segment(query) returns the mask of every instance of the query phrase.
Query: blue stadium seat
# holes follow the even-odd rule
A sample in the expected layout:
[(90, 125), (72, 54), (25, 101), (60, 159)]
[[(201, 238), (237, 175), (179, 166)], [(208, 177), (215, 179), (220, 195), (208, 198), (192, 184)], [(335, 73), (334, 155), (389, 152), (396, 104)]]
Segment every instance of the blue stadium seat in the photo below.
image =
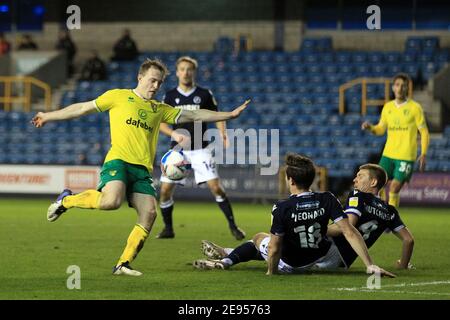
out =
[(305, 74), (297, 74), (293, 76), (292, 79), (293, 82), (303, 84), (307, 84), (308, 82), (308, 76)]
[(309, 81), (313, 84), (318, 83), (316, 84), (320, 84), (324, 82), (325, 82), (325, 76), (321, 74), (317, 73), (318, 74), (313, 74), (309, 77)]
[(304, 55), (300, 53), (293, 53), (288, 56), (288, 61), (290, 61), (292, 63), (297, 63), (295, 64), (302, 63), (304, 60)]
[(450, 58), (449, 50), (447, 49), (443, 49), (436, 53), (435, 56), (435, 62), (448, 62)]
[(289, 58), (287, 54), (283, 52), (275, 52), (272, 56), (272, 61), (276, 62), (277, 63), (282, 63), (287, 62), (289, 61), (288, 57)]
[(318, 94), (314, 96), (313, 103), (319, 105), (325, 105), (329, 103), (329, 98), (327, 94)]
[(402, 71), (406, 73), (414, 80), (418, 78), (419, 68), (419, 66), (415, 63), (406, 63), (408, 64), (404, 64), (402, 68)]
[(337, 71), (337, 66), (335, 64), (331, 64), (327, 63), (328, 64), (324, 64), (322, 67), (323, 72), (327, 74), (335, 74)]
[[(426, 171), (431, 172), (436, 171), (440, 170), (439, 169), (440, 162), (437, 160), (429, 159), (431, 160), (427, 160), (426, 167)], [(417, 171), (419, 169), (418, 165), (420, 164), (416, 163), (415, 167), (415, 171)]]
[(434, 148), (440, 150), (441, 150), (447, 147), (448, 143), (448, 140), (445, 138), (434, 138), (430, 140), (430, 148)]
[(411, 63), (416, 62), (417, 58), (417, 54), (413, 53), (407, 53), (402, 56), (402, 58), (403, 62), (407, 63)]
[(368, 52), (367, 57), (367, 61), (370, 63), (375, 64), (379, 64), (383, 63), (384, 57), (384, 56), (383, 52)]
[(315, 145), (319, 148), (323, 148), (321, 149), (328, 148), (333, 148), (333, 144), (332, 143), (328, 138), (322, 137), (318, 136), (320, 137), (317, 137)]
[(351, 59), (351, 53), (349, 52), (337, 52), (335, 55), (335, 61), (339, 64), (346, 64), (350, 63)]
[(411, 49), (409, 48), (417, 49), (417, 51), (420, 51), (422, 49), (423, 45), (423, 39), (420, 37), (408, 37), (405, 44), (405, 49)]
[(336, 73), (337, 74), (326, 74), (325, 80), (329, 83), (334, 84), (337, 86), (344, 83), (345, 81), (342, 79), (341, 75)]
[(304, 62), (307, 64), (315, 64), (319, 62), (319, 60), (318, 55), (314, 53), (315, 54), (306, 54), (304, 57)]
[(320, 37), (322, 38), (318, 38), (316, 44), (316, 49), (319, 51), (324, 52), (331, 51), (332, 49), (332, 38), (330, 37)]
[(317, 40), (316, 39), (306, 38), (304, 39), (303, 39), (300, 50), (302, 51), (309, 52), (316, 51), (317, 44)]
[(439, 164), (438, 170), (446, 172), (449, 172), (450, 170), (450, 161), (440, 161)]
[(377, 64), (379, 65), (373, 65), (371, 69), (371, 72), (372, 76), (377, 77), (381, 77), (386, 76), (387, 72), (387, 70), (386, 66), (382, 64)]
[(400, 73), (402, 70), (402, 65), (398, 64), (389, 64), (391, 65), (387, 65), (387, 70), (386, 73), (388, 74), (386, 75), (391, 77), (398, 73)]
[(341, 74), (352, 74), (354, 72), (353, 67), (352, 65), (348, 64), (339, 64), (338, 67), (338, 72)]
[(319, 55), (319, 58), (322, 63), (330, 64), (334, 62), (334, 54), (330, 52), (328, 52)]
[(401, 57), (401, 53), (397, 52), (385, 52), (384, 55), (384, 60), (385, 62), (390, 64), (394, 64), (398, 62), (400, 62), (399, 61)]
[(367, 59), (367, 53), (365, 52), (353, 52), (352, 55), (352, 61), (355, 63), (365, 63)]
[(312, 63), (314, 64), (309, 64), (306, 66), (306, 70), (304, 70), (308, 73), (319, 73), (323, 70), (321, 70), (321, 66), (318, 64)]
[(318, 151), (318, 157), (319, 155), (321, 159), (325, 159), (327, 160), (334, 159), (336, 156), (336, 150), (333, 148), (322, 148), (324, 149), (320, 149), (319, 153)]
[(355, 63), (354, 69), (357, 76), (360, 77), (369, 76), (369, 70), (370, 72), (369, 65), (365, 63), (357, 63), (356, 65)]
[(419, 63), (424, 63), (433, 61), (434, 57), (434, 53), (420, 53), (422, 54), (418, 55), (417, 60)]
[(439, 48), (439, 37), (424, 37), (423, 40), (422, 45), (424, 49), (427, 48)]
[(429, 62), (424, 64), (423, 65), (422, 63), (420, 67), (422, 79), (427, 82), (436, 72), (438, 70), (438, 66), (434, 63), (433, 62)]
[(271, 52), (265, 51), (261, 51), (256, 54), (256, 60), (260, 62), (268, 62), (272, 61), (272, 59), (273, 53)]
[(350, 158), (354, 157), (355, 153), (355, 152), (357, 149), (358, 148), (354, 147), (348, 146), (350, 147), (345, 147), (337, 149), (336, 148), (336, 153), (338, 157), (343, 158)]

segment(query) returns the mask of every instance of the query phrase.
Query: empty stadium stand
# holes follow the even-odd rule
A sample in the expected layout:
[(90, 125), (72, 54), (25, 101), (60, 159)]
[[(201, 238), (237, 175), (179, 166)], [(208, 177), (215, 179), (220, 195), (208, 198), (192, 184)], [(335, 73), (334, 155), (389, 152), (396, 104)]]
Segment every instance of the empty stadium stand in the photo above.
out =
[[(385, 142), (385, 137), (375, 137), (361, 131), (360, 126), (364, 120), (378, 122), (379, 108), (370, 107), (366, 117), (360, 116), (361, 90), (357, 87), (349, 90), (345, 97), (347, 115), (338, 115), (339, 85), (358, 77), (391, 77), (400, 71), (408, 73), (416, 83), (425, 83), (450, 60), (449, 49), (439, 48), (439, 39), (434, 37), (415, 37), (407, 39), (404, 52), (367, 52), (335, 51), (329, 38), (304, 39), (299, 52), (243, 52), (234, 55), (217, 52), (147, 52), (133, 62), (112, 62), (108, 64), (109, 77), (108, 81), (79, 82), (75, 90), (64, 92), (61, 102), (62, 106), (94, 99), (107, 90), (114, 88), (135, 88), (138, 67), (146, 57), (158, 57), (171, 68), (171, 73), (158, 96), (161, 100), (164, 90), (176, 86), (174, 67), (176, 59), (182, 55), (190, 55), (199, 61), (198, 83), (213, 90), (222, 110), (229, 110), (243, 102), (247, 98), (252, 98), (252, 105), (241, 117), (228, 123), (228, 128), (280, 129), (280, 155), (292, 150), (310, 156), (320, 165), (328, 167), (330, 177), (350, 177), (357, 166), (369, 160), (371, 155), (379, 155)], [(29, 124), (32, 114), (0, 111), (0, 163), (19, 164), (77, 164), (100, 165), (109, 147), (109, 126), (107, 114), (95, 114), (82, 119), (48, 124), (38, 131)], [(446, 126), (442, 139), (431, 139), (427, 171), (450, 171), (450, 126)], [(368, 99), (384, 99), (384, 86), (376, 84), (368, 87)], [(169, 139), (161, 134), (158, 150), (157, 162), (169, 146)], [(225, 46), (221, 41), (217, 47)]]

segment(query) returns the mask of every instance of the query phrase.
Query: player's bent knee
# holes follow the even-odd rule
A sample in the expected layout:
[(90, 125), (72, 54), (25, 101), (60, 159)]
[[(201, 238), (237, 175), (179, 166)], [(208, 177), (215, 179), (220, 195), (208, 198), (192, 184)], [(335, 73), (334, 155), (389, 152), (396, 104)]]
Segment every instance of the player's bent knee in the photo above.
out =
[(160, 202), (167, 202), (172, 196), (172, 191), (173, 189), (171, 185), (166, 183), (164, 183), (161, 185), (160, 196)]
[(161, 192), (160, 197), (160, 199), (159, 199), (161, 203), (166, 202), (168, 202), (171, 198), (171, 193), (165, 193)]
[(147, 230), (151, 230), (153, 224), (156, 219), (157, 215), (157, 211), (155, 210), (149, 210), (142, 214), (140, 214), (139, 223), (141, 225)]
[(214, 186), (210, 187), (210, 189), (214, 196), (219, 197), (225, 198), (226, 196), (225, 192), (220, 185), (216, 185), (218, 186)]
[(255, 234), (252, 239), (252, 240), (257, 248), (258, 248), (261, 241), (265, 238), (270, 236), (269, 234), (262, 232)]
[(121, 207), (121, 199), (119, 198), (109, 198), (103, 197), (101, 203), (101, 209), (106, 210), (115, 210)]
[(152, 209), (148, 211), (148, 215), (151, 219), (155, 219), (157, 216), (157, 211), (156, 209)]

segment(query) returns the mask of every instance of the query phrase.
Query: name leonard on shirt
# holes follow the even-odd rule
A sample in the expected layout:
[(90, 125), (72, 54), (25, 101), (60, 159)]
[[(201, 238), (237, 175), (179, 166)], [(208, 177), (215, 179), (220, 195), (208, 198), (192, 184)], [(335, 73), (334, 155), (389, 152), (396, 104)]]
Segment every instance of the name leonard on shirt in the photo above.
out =
[(320, 208), (315, 210), (302, 211), (298, 212), (294, 212), (291, 214), (291, 218), (296, 222), (300, 220), (313, 220), (320, 216), (322, 216), (325, 214), (325, 210), (324, 208)]

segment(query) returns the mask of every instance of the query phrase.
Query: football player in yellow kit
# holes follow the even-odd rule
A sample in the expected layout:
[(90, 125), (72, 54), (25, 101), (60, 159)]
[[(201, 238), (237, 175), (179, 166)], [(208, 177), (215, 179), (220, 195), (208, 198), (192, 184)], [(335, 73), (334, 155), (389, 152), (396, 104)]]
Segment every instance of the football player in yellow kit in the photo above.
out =
[(130, 264), (142, 248), (156, 218), (156, 209), (155, 190), (152, 184), (152, 178), (151, 174), (159, 132), (160, 123), (172, 124), (198, 121), (213, 122), (222, 121), (238, 117), (248, 104), (249, 100), (231, 112), (218, 112), (207, 110), (180, 110), (153, 99), (168, 73), (167, 67), (160, 61), (147, 59), (141, 66), (137, 77), (138, 83), (136, 89), (121, 89), (109, 90), (93, 101), (84, 102), (73, 104), (60, 110), (44, 113), (39, 111), (31, 121), (38, 128), (52, 121), (73, 119), (91, 113), (108, 111), (110, 117), (111, 139), (111, 147), (105, 159), (100, 176), (101, 180), (97, 190), (87, 190), (78, 194), (74, 194), (69, 190), (64, 190), (58, 197), (56, 201), (49, 206), (47, 213), (47, 219), (52, 222), (59, 218), (66, 210), (74, 207), (91, 209), (110, 210), (118, 209), (126, 195), (129, 204), (137, 211), (138, 218), (136, 225), (129, 236), (126, 247), (113, 270), (113, 274), (139, 276), (143, 273), (131, 268)]
[[(393, 79), (393, 84), (392, 89), (394, 93), (395, 99), (386, 103), (383, 108), (378, 125), (373, 125), (368, 122), (362, 123), (362, 129), (367, 130), (376, 135), (384, 135), (387, 129), (387, 140), (379, 165), (385, 169), (391, 182), (389, 193), (389, 203), (398, 209), (400, 200), (399, 195), (402, 186), (411, 179), (416, 158), (419, 163), (420, 172), (424, 170), (426, 163), (426, 155), (429, 143), (429, 133), (423, 111), (421, 105), (407, 96), (409, 91), (410, 77), (405, 74), (397, 74)], [(417, 132), (420, 131), (421, 143), (421, 153), (417, 159)]]

